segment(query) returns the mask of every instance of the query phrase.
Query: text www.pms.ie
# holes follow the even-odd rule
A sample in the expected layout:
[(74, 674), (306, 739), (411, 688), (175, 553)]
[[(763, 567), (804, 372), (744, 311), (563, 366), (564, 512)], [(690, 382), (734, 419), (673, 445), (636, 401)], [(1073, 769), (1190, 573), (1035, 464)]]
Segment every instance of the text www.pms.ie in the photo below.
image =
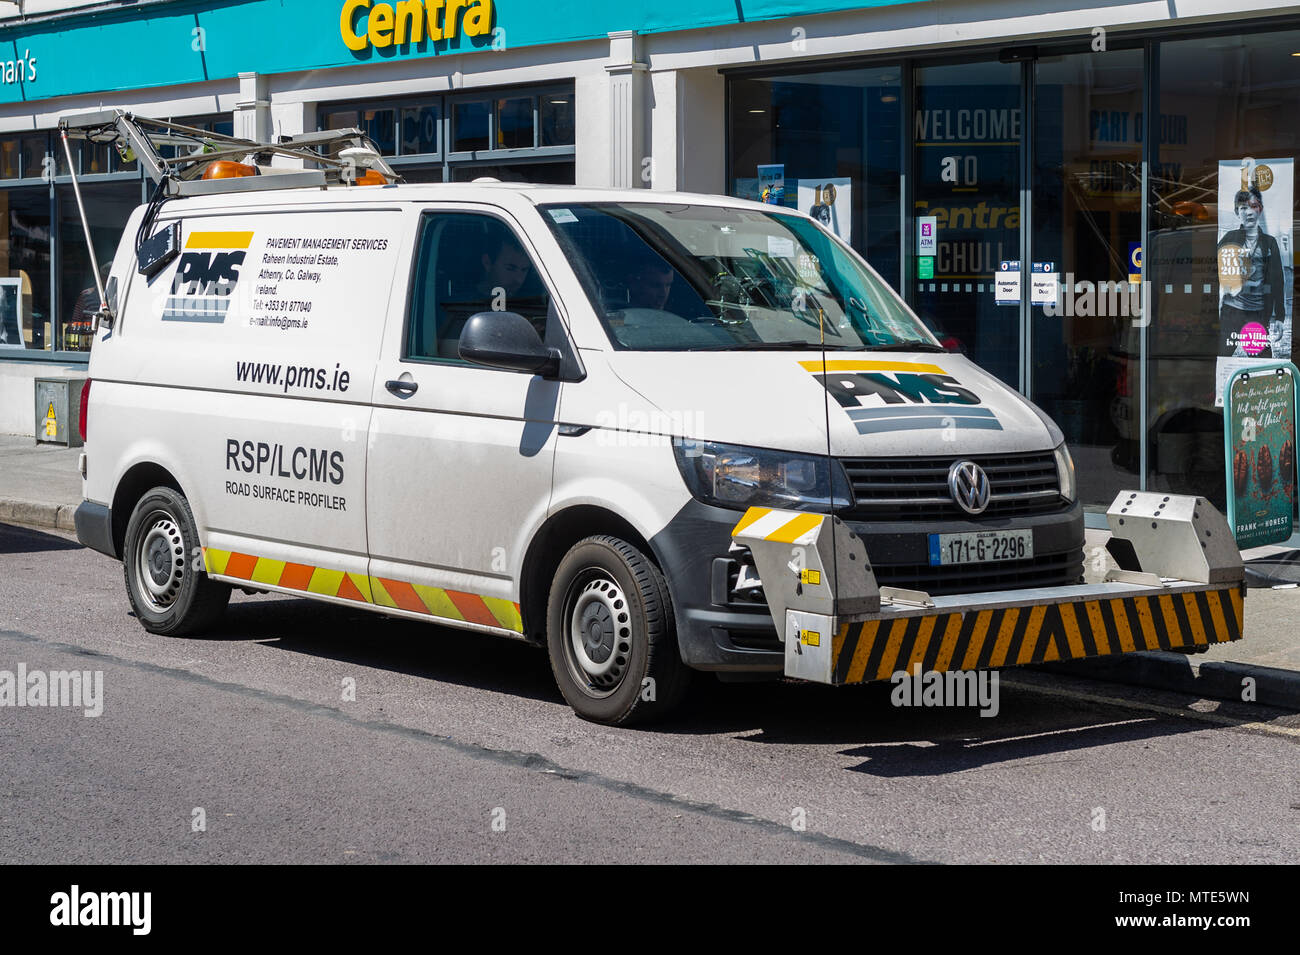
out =
[(236, 381), (281, 387), (284, 394), (291, 388), (328, 392), (330, 391), (347, 392), (350, 382), (350, 372), (342, 369), (337, 362), (333, 370), (317, 366), (274, 363), (236, 361)]

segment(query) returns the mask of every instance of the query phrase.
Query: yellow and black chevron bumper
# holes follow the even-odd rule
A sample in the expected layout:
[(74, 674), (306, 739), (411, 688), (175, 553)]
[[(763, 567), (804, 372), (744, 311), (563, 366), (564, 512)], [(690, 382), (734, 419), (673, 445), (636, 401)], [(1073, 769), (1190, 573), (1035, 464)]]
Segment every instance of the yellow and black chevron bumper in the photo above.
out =
[(1137, 651), (1182, 649), (1238, 640), (1243, 636), (1243, 585), (1233, 584), (1110, 598), (1064, 600), (1036, 605), (981, 609), (906, 611), (877, 619), (840, 625), (832, 642), (831, 674), (834, 685), (887, 680), (897, 671), (913, 672), (917, 664), (923, 672), (992, 668), (1120, 654)]

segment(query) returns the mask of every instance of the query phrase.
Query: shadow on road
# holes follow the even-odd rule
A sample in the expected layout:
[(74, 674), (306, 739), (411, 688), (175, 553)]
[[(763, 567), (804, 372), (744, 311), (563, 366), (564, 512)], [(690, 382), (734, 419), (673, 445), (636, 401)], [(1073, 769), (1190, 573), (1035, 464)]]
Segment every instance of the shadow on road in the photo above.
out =
[(0, 554), (16, 554), (81, 549), (82, 545), (76, 541), (24, 526), (0, 522)]
[(437, 681), (557, 703), (564, 702), (553, 680), (545, 652), (517, 641), (410, 620), (398, 619), (339, 605), (270, 596), (234, 597), (219, 628), (201, 639), (257, 640), (264, 646)]
[[(727, 735), (748, 743), (784, 746), (842, 746), (838, 753), (852, 761), (845, 770), (884, 778), (936, 776), (1023, 760), (1070, 761), (1080, 749), (1215, 729), (1204, 722), (1048, 693), (1052, 677), (1012, 670), (1000, 674), (997, 716), (981, 717), (977, 708), (897, 707), (891, 700), (892, 686), (887, 683), (835, 688), (785, 680), (747, 684), (722, 684), (710, 674), (696, 674), (691, 694), (679, 714), (666, 722), (630, 732), (685, 737)], [(434, 695), (440, 682), (566, 706), (552, 679), (547, 655), (538, 648), (490, 636), (290, 598), (236, 596), (221, 626), (208, 639), (256, 640), (269, 647), (427, 679)], [(1175, 710), (1196, 701), (1192, 696), (1163, 693), (1162, 704)], [(1104, 684), (1080, 682), (1076, 685), (1111, 697), (1130, 691)], [(1269, 718), (1254, 710), (1250, 719)]]

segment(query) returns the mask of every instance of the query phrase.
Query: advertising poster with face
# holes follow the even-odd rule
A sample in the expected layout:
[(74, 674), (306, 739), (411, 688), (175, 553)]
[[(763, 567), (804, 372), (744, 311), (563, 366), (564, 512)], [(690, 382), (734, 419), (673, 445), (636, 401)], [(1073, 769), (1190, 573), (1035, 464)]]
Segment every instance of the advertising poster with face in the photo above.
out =
[(1293, 269), (1292, 229), (1293, 159), (1243, 159), (1219, 163), (1217, 264), (1218, 268), (1220, 330), (1219, 354), (1224, 357), (1285, 360), (1291, 358), (1292, 322), (1290, 289)]
[(798, 209), (814, 218), (830, 231), (846, 242), (851, 242), (851, 178), (802, 178), (797, 181)]

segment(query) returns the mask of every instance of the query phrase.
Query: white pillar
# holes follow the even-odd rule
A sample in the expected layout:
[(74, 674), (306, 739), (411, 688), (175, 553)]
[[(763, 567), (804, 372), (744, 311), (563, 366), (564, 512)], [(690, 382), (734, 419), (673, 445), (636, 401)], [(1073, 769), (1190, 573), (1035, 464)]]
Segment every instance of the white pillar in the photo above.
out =
[(609, 91), (609, 185), (618, 188), (639, 188), (649, 185), (649, 156), (646, 149), (646, 106), (647, 64), (639, 61), (641, 40), (634, 30), (609, 33), (611, 48), (610, 62), (606, 65)]
[(656, 190), (725, 194), (725, 79), (715, 69), (706, 68), (687, 70), (668, 70), (652, 74), (651, 147), (654, 175), (651, 187)]
[[(277, 102), (272, 99), (269, 112), (269, 127), (270, 141), (274, 142), (282, 135), (295, 135), (316, 130), (317, 122), (317, 104), (313, 102)], [(288, 168), (303, 168), (302, 161), (277, 156), (272, 162), (272, 166)]]
[(580, 73), (575, 78), (575, 184), (590, 187), (605, 187), (610, 185), (610, 134), (608, 120), (610, 112), (609, 80), (606, 72), (598, 67), (595, 72)]
[(235, 106), (233, 124), (235, 136), (262, 142), (268, 141), (271, 137), (271, 117), (269, 96), (268, 77), (254, 72), (242, 72), (238, 74), (240, 87), (239, 98)]

